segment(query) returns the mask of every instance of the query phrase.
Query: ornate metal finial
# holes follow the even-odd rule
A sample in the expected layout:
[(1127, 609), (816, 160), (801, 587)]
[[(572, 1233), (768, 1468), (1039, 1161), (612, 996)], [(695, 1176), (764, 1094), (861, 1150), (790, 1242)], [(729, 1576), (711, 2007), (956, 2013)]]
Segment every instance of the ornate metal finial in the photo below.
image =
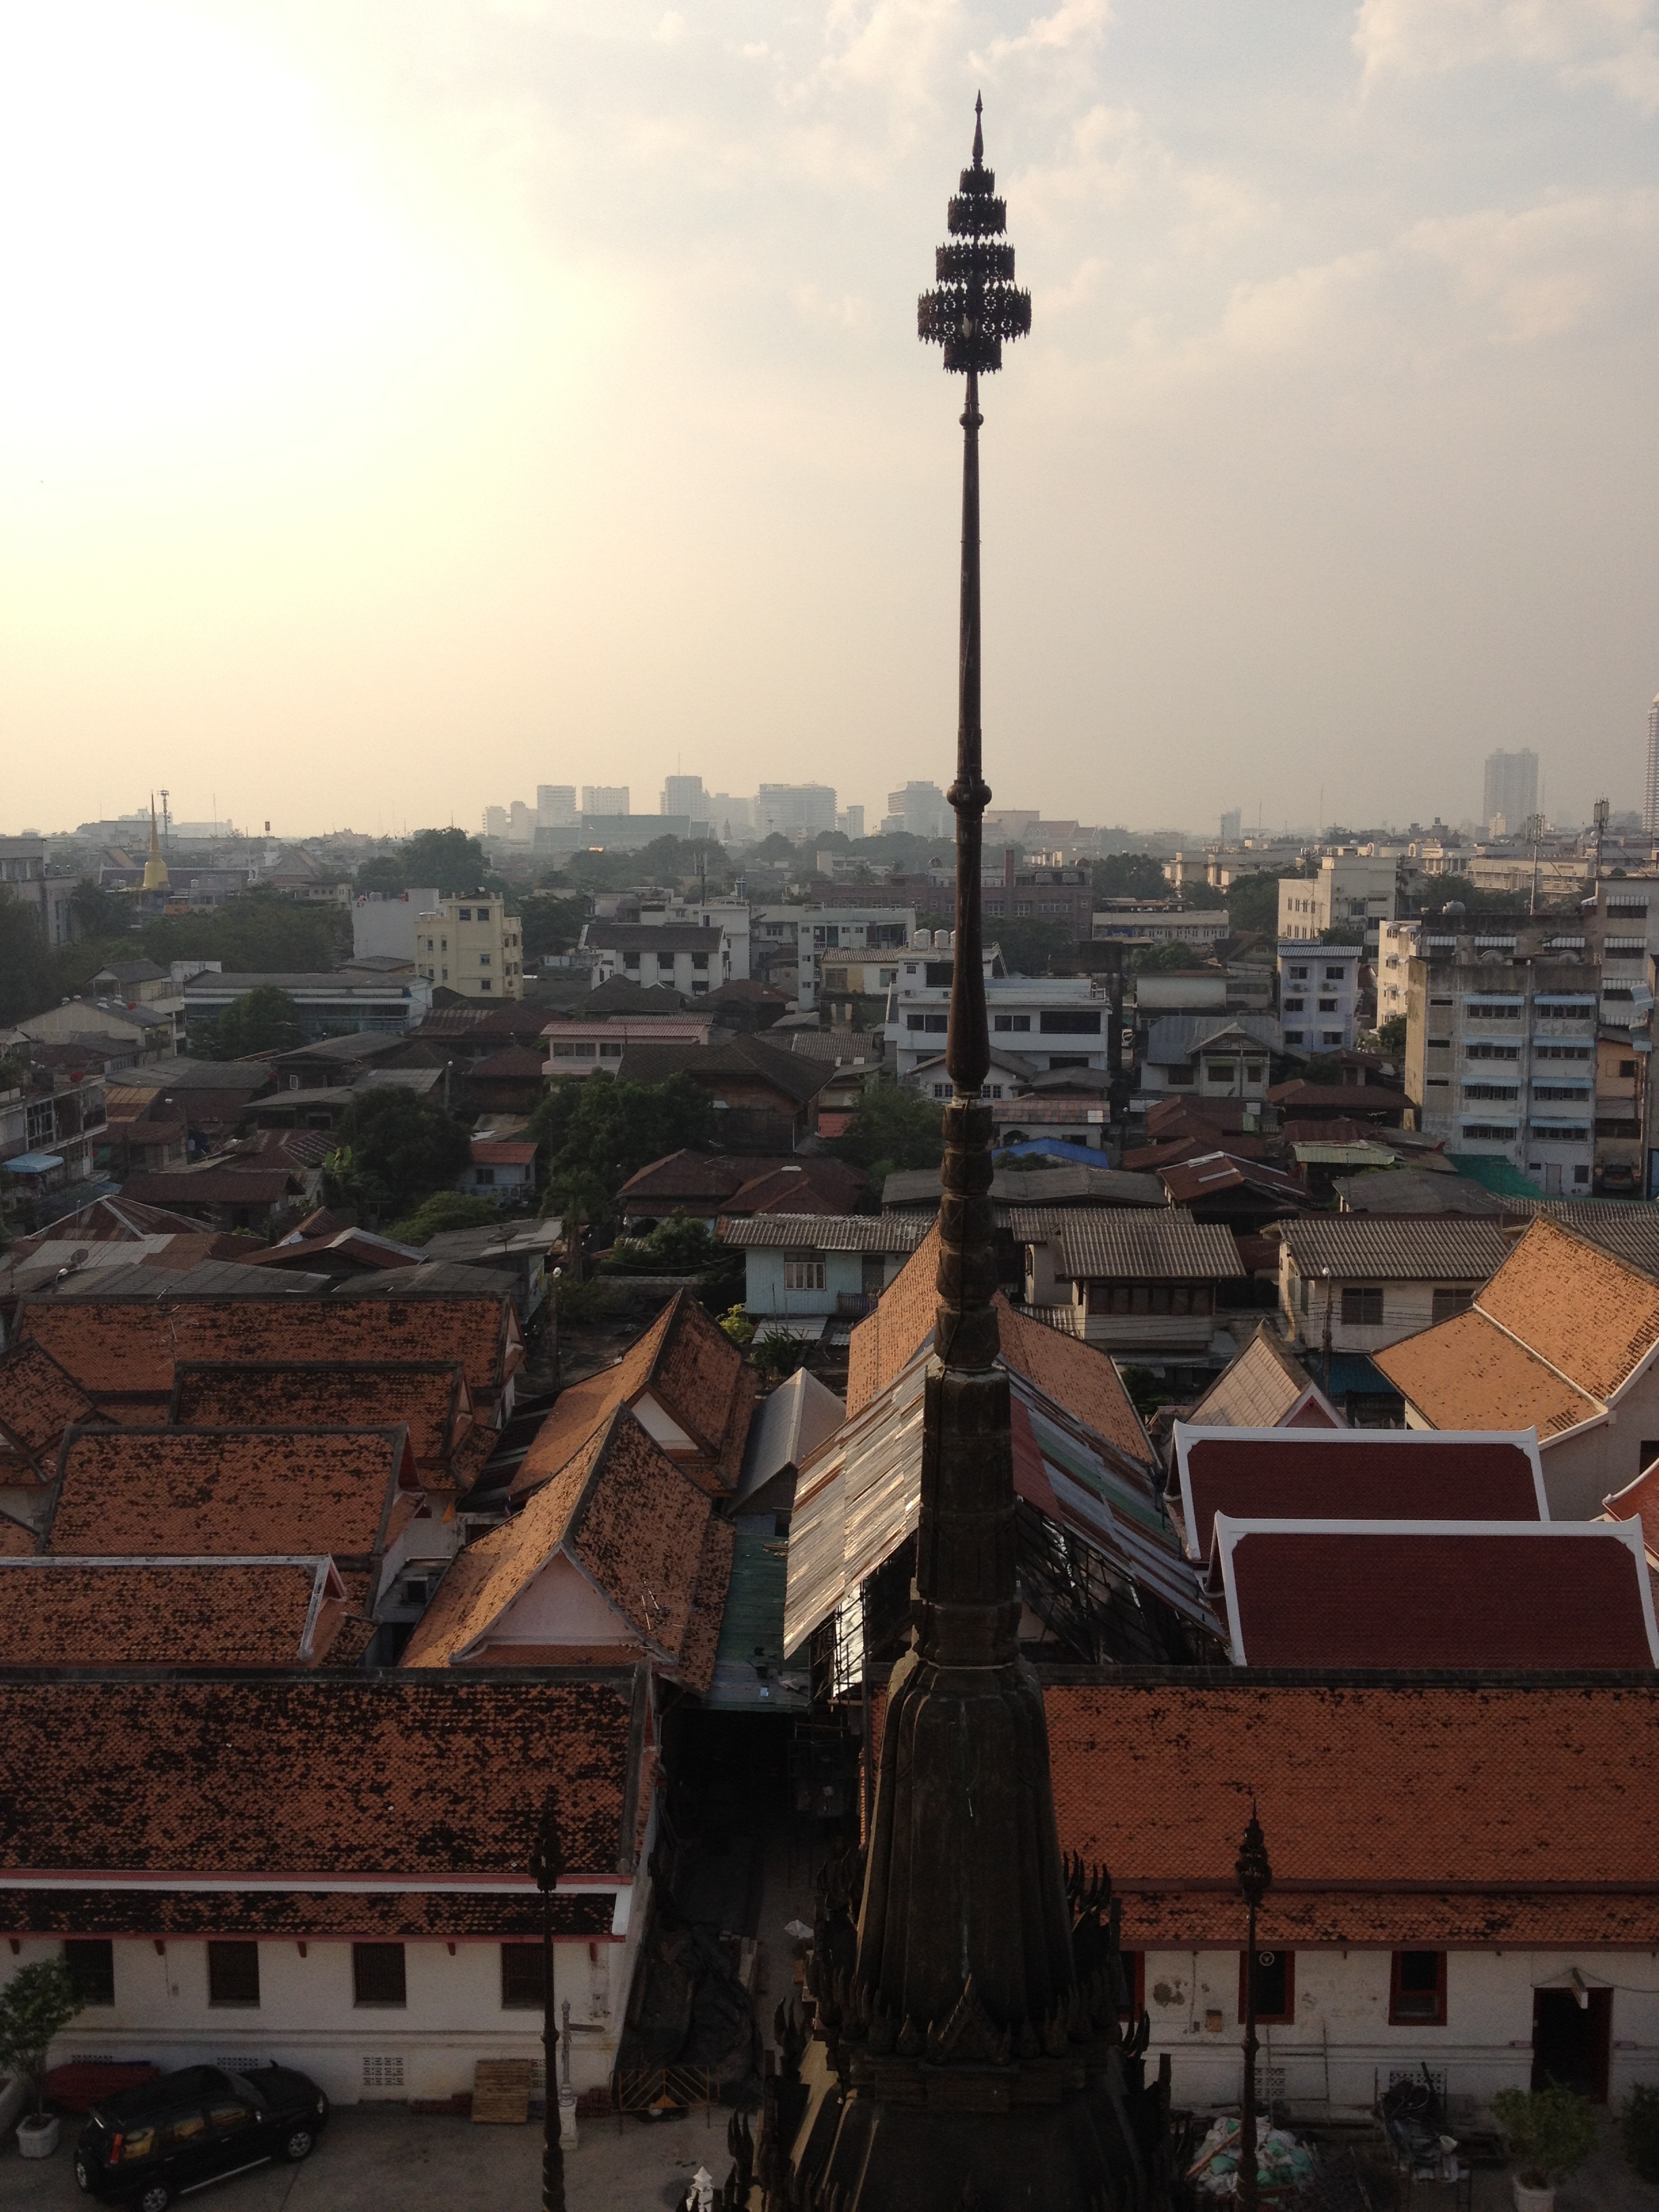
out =
[(550, 1785), (545, 1794), (529, 1864), (535, 1884), (544, 1897), (555, 1890), (564, 1867), (558, 1815), (558, 1799), (556, 1789)]
[(1253, 1795), (1251, 1813), (1236, 1865), (1236, 1877), (1241, 1893), (1250, 1910), (1258, 1911), (1272, 1882), (1272, 1871)]
[(1006, 230), (1006, 202), (994, 195), (995, 172), (984, 167), (981, 101), (976, 98), (971, 167), (961, 173), (959, 191), (949, 203), (947, 220), (953, 240), (935, 249), (937, 290), (921, 295), (918, 304), (918, 334), (923, 341), (942, 344), (946, 371), (992, 373), (1000, 368), (1002, 343), (1029, 334), (1031, 325), (1031, 297), (1014, 286), (1015, 250), (1001, 238)]

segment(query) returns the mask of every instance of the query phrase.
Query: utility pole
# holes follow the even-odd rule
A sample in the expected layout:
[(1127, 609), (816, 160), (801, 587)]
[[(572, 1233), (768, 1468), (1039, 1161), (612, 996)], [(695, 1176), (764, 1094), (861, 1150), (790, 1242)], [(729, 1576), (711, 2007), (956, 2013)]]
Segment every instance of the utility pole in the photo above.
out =
[(1259, 1910), (1273, 1876), (1253, 1796), (1252, 1809), (1236, 1867), (1236, 1878), (1247, 1907), (1247, 1949), (1244, 1980), (1245, 2009), (1244, 2063), (1238, 2160), (1236, 2179), (1237, 2202), (1249, 2212), (1257, 2212), (1259, 2196), (1257, 2142), (1256, 2068), (1258, 2049), (1255, 1989), (1256, 1953)]
[(1546, 829), (1546, 817), (1540, 813), (1534, 813), (1528, 817), (1524, 827), (1524, 834), (1532, 848), (1531, 886), (1528, 911), (1530, 916), (1536, 916), (1540, 886), (1540, 853), (1541, 839)]
[(563, 1866), (556, 1790), (550, 1786), (544, 1796), (530, 1862), (531, 1872), (542, 1897), (543, 1921), (544, 2123), (542, 2212), (567, 2212), (556, 2057), (558, 2039), (554, 2025), (553, 1898)]

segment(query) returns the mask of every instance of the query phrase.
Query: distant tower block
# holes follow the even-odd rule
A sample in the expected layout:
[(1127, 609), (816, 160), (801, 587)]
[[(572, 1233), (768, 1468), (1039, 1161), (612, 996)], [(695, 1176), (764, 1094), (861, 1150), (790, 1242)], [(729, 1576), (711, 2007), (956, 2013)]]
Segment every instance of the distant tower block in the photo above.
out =
[(1656, 696), (1649, 713), (1647, 729), (1647, 747), (1644, 817), (1644, 829), (1650, 836), (1659, 836), (1659, 696)]

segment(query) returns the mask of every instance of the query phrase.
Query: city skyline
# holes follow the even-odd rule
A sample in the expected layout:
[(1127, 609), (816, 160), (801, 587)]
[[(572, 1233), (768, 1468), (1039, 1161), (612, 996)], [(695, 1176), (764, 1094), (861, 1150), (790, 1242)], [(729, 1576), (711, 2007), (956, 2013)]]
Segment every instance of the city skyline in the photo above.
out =
[(921, 550), (952, 515), (952, 487), (928, 440), (938, 375), (907, 342), (932, 174), (983, 88), (1041, 307), (1026, 376), (995, 427), (1010, 514), (988, 515), (988, 728), (1022, 769), (1021, 803), (1091, 819), (1169, 820), (1198, 788), (1272, 822), (1346, 783), (1356, 812), (1408, 817), (1456, 806), (1499, 746), (1553, 758), (1555, 811), (1641, 802), (1642, 747), (1656, 672), (1648, 386), (1658, 313), (1651, 8), (1521, 9), (1392, 0), (1246, 21), (1218, 0), (821, 3), (781, 21), (746, 0), (680, 9), (416, 0), (396, 15), (254, 0), (67, 0), (0, 26), (0, 160), (15, 218), (0, 243), (16, 345), (0, 370), (7, 641), (0, 680), (19, 821), (59, 820), (115, 800), (141, 756), (238, 819), (464, 820), (560, 755), (654, 795), (679, 755), (731, 793), (789, 775), (880, 797), (949, 747), (939, 704), (955, 610)]

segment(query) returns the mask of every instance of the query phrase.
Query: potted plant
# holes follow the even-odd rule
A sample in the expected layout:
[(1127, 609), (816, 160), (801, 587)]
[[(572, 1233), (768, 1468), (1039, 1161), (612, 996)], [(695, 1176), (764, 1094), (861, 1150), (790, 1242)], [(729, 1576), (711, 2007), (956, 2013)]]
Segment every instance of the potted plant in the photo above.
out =
[(67, 1969), (60, 1960), (48, 1959), (18, 1968), (0, 1994), (0, 2066), (27, 2080), (33, 2090), (34, 2112), (18, 2125), (19, 2149), (25, 2157), (41, 2158), (51, 2155), (58, 2142), (60, 2122), (45, 2111), (44, 2083), (50, 2045), (82, 2008)]
[(1588, 2100), (1557, 2082), (1549, 2082), (1540, 2090), (1507, 2089), (1493, 2099), (1493, 2112), (1517, 2167), (1512, 2185), (1516, 2212), (1553, 2212), (1555, 2189), (1586, 2161), (1595, 2144), (1595, 2123)]

